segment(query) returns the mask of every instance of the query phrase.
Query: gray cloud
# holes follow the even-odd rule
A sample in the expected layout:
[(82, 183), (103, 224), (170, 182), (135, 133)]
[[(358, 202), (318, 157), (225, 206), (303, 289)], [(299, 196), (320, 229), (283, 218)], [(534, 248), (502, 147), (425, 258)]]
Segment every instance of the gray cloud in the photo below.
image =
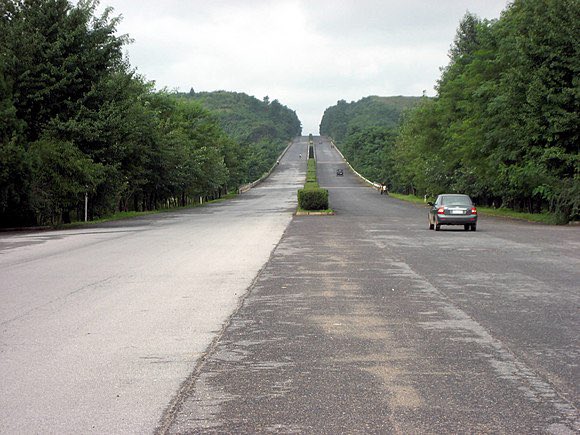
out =
[(425, 89), (430, 96), (440, 74), (439, 68), (447, 64), (447, 54), (460, 20), (468, 10), (484, 18), (496, 19), (507, 5), (507, 0), (408, 0), (404, 1), (380, 0), (219, 0), (209, 1), (163, 0), (102, 0), (101, 8), (112, 5), (115, 15), (123, 15), (118, 33), (127, 33), (136, 41), (126, 48), (131, 64), (149, 80), (154, 80), (158, 88), (205, 91), (222, 89), (243, 92), (260, 98), (267, 95), (296, 110), (303, 124), (305, 134), (317, 132), (324, 109), (340, 99), (357, 100), (368, 95), (420, 95)]

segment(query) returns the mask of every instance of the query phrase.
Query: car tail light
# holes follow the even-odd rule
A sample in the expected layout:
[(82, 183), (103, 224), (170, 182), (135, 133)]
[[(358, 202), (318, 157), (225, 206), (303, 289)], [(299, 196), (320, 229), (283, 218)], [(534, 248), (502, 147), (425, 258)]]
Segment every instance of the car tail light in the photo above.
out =
[(437, 211), (437, 214), (444, 214), (445, 212), (445, 208), (443, 207), (439, 207)]
[(476, 207), (472, 207), (471, 210), (471, 214), (477, 214), (477, 212)]

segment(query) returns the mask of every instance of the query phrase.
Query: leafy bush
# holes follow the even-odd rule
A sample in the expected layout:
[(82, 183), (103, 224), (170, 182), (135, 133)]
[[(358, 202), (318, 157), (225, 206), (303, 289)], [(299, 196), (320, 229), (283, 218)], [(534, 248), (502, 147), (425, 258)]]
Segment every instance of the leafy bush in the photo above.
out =
[(328, 197), (328, 190), (320, 188), (317, 182), (316, 167), (316, 163), (313, 158), (309, 158), (308, 161), (306, 182), (303, 189), (298, 190), (298, 204), (300, 209), (307, 210), (326, 210), (329, 208)]
[[(298, 199), (299, 207), (304, 210), (326, 210), (329, 208), (328, 197), (328, 190), (317, 187), (305, 187), (305, 188), (298, 190)], [(312, 183), (317, 186), (319, 186), (316, 183)]]

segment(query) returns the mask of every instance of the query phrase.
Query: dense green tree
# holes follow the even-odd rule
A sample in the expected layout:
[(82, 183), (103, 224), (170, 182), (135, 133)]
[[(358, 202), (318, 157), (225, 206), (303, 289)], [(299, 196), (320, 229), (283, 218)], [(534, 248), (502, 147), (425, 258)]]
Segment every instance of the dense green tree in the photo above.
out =
[[(468, 12), (460, 23), (449, 53), (450, 62), (443, 70), (437, 85), (437, 97), (433, 99), (423, 98), (419, 106), (405, 114), (395, 146), (376, 147), (377, 137), (369, 127), (378, 125), (388, 127), (384, 120), (388, 117), (365, 99), (349, 104), (342, 102), (326, 110), (320, 132), (334, 137), (356, 167), (364, 173), (377, 177), (390, 172), (390, 181), (395, 189), (422, 195), (435, 195), (444, 191), (469, 193), (480, 204), (510, 207), (531, 212), (550, 210), (563, 222), (580, 217), (580, 161), (579, 153), (580, 115), (580, 2), (576, 0), (514, 0), (496, 21), (482, 20)], [(364, 109), (356, 107), (364, 102)]]
[(67, 222), (82, 208), (85, 193), (89, 194), (89, 215), (95, 218), (119, 210), (147, 210), (163, 207), (188, 204), (200, 197), (218, 197), (225, 192), (262, 175), (274, 162), (275, 158), (291, 137), (300, 133), (300, 123), (295, 113), (277, 101), (260, 101), (248, 95), (222, 92), (197, 95), (193, 89), (186, 96), (154, 91), (153, 85), (133, 72), (121, 53), (129, 38), (116, 35), (117, 18), (111, 16), (111, 8), (100, 16), (94, 16), (98, 0), (81, 0), (75, 4), (66, 0), (5, 0), (0, 3), (0, 226)]
[(340, 145), (347, 137), (353, 128), (382, 127), (391, 129), (398, 127), (402, 115), (404, 111), (417, 105), (420, 99), (419, 97), (384, 97), (370, 96), (355, 102), (348, 103), (343, 100), (338, 101), (336, 105), (326, 109), (320, 124), (320, 134), (332, 137)]
[(68, 0), (21, 0), (4, 2), (2, 34), (0, 41), (5, 62), (5, 73), (13, 79), (13, 99), (19, 118), (27, 124), (26, 135), (29, 140), (36, 140), (49, 122), (56, 117), (67, 119), (77, 111), (79, 99), (113, 69), (123, 68), (122, 46), (125, 42), (125, 38), (115, 36), (117, 20), (109, 17), (110, 9), (100, 18), (93, 18), (97, 0), (82, 0), (75, 7)]
[(30, 166), (28, 161), (26, 148), (16, 139), (11, 139), (0, 143), (0, 213), (1, 223), (5, 226), (9, 226), (30, 225), (35, 223), (34, 214), (29, 205), (28, 193), (31, 176)]
[(300, 122), (295, 112), (282, 104), (277, 100), (270, 101), (269, 96), (261, 100), (243, 93), (222, 91), (197, 93), (193, 96), (189, 94), (178, 94), (182, 98), (193, 98), (214, 113), (223, 129), (241, 148), (234, 158), (238, 164), (230, 174), (234, 183), (254, 181), (265, 173), (275, 162), (280, 153), (286, 146), (289, 140), (300, 134), (302, 130)]
[(489, 22), (467, 14), (460, 24), (456, 38), (450, 52), (450, 63), (444, 70), (438, 85), (438, 97), (431, 103), (425, 103), (405, 120), (396, 149), (401, 182), (421, 193), (435, 194), (444, 190), (467, 192), (482, 203), (508, 206), (529, 211), (552, 210), (562, 221), (579, 217), (579, 110), (580, 39), (580, 4), (577, 0), (521, 1), (516, 0), (503, 13), (499, 21)]
[(96, 164), (87, 156), (71, 143), (56, 141), (52, 139), (42, 139), (31, 144), (28, 153), (32, 173), (30, 184), (30, 201), (34, 211), (41, 222), (47, 222), (56, 223), (62, 216), (65, 222), (70, 222), (69, 212), (79, 204), (86, 193), (95, 189), (97, 185), (103, 181), (104, 171), (102, 165)]
[(516, 1), (505, 12), (496, 29), (498, 41), (498, 63), (503, 71), (497, 85), (497, 94), (490, 117), (497, 125), (495, 140), (490, 147), (490, 156), (498, 165), (504, 177), (501, 193), (509, 203), (518, 206), (548, 203), (552, 209), (568, 216), (578, 213), (578, 199), (566, 205), (562, 201), (564, 197), (573, 198), (570, 189), (579, 183), (580, 103), (578, 91), (580, 83), (580, 3), (576, 0), (551, 0), (547, 1)]
[(394, 152), (395, 163), (394, 186), (396, 190), (408, 193), (426, 193), (435, 194), (444, 189), (446, 174), (439, 169), (442, 163), (438, 153), (443, 140), (439, 124), (436, 102), (432, 99), (424, 98), (421, 104), (410, 114), (404, 118)]

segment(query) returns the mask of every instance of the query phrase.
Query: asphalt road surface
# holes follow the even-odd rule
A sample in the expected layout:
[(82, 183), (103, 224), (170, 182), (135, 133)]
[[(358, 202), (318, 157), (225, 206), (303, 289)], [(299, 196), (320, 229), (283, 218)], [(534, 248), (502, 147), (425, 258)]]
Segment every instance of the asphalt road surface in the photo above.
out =
[[(388, 198), (361, 183), (345, 166), (327, 141), (317, 146), (319, 184), (329, 189), (334, 216), (296, 216), (244, 299), (166, 411), (157, 430), (161, 433), (242, 433), (265, 432), (292, 433), (579, 433), (579, 425), (580, 231), (579, 227), (540, 225), (481, 217), (477, 232), (464, 232), (462, 227), (444, 227), (438, 232), (428, 230), (427, 209)], [(346, 168), (344, 177), (335, 176), (338, 167)]]
[(29, 233), (0, 234), (0, 433), (153, 433), (162, 414), (197, 363), (268, 259), (291, 219), (296, 206), (296, 191), (304, 182), (306, 162), (297, 156), (306, 153), (307, 139), (294, 143), (268, 181), (233, 200), (204, 207), (72, 230)]
[[(437, 232), (427, 230), (426, 209), (380, 195), (352, 175), (328, 142), (316, 143), (320, 184), (329, 189), (334, 216), (293, 216), (296, 194), (305, 176), (306, 138), (296, 141), (267, 182), (229, 202), (77, 230), (0, 235), (0, 433), (254, 433), (579, 433), (579, 369), (580, 230), (481, 217), (476, 233), (449, 226)], [(335, 176), (338, 167), (346, 169), (344, 177)]]

